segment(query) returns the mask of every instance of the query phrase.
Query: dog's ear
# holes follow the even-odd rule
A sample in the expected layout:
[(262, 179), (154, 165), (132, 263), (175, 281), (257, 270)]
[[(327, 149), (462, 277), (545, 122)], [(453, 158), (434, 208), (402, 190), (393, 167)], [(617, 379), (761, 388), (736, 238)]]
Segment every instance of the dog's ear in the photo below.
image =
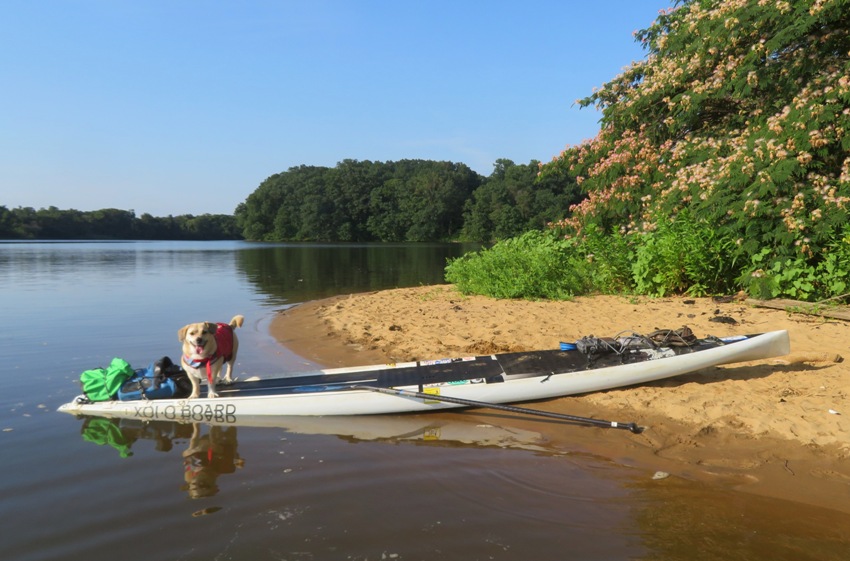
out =
[(188, 329), (191, 326), (187, 325), (183, 327), (178, 331), (178, 340), (182, 343), (185, 339), (186, 333)]
[(212, 322), (205, 322), (204, 327), (204, 331), (211, 334), (215, 334), (217, 330), (217, 324)]

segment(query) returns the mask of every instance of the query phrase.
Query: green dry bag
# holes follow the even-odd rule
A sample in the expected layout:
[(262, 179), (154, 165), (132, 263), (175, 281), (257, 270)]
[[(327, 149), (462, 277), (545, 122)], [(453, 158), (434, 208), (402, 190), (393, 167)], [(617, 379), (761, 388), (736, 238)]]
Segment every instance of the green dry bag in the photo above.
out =
[(134, 371), (130, 365), (125, 360), (118, 358), (114, 358), (107, 369), (99, 368), (85, 371), (79, 376), (83, 391), (88, 398), (92, 401), (105, 401), (113, 399), (125, 381), (133, 375)]

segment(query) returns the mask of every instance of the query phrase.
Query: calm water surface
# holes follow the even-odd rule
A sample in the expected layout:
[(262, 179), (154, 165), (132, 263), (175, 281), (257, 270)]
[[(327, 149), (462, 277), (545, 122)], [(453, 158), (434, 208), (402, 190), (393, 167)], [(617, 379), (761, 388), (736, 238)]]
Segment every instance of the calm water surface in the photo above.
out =
[(664, 486), (613, 462), (547, 446), (541, 435), (500, 415), (485, 424), (462, 413), (332, 419), (295, 419), (276, 427), (216, 427), (74, 418), (54, 411), (79, 393), (78, 374), (120, 356), (139, 368), (164, 355), (179, 356), (177, 329), (193, 320), (226, 321), (239, 312), (247, 317), (236, 374), (264, 376), (308, 369), (315, 366), (278, 345), (267, 332), (274, 313), (296, 303), (337, 294), (441, 282), (445, 259), (470, 248), (442, 245), (260, 245), (243, 243), (115, 243), (0, 243), (0, 308), (4, 313), (0, 348), (5, 364), (0, 406), (0, 450), (5, 475), (0, 481), (0, 559), (17, 561), (58, 559), (113, 560), (424, 560), (703, 559), (760, 561), (850, 558), (850, 521), (846, 515), (737, 493), (715, 491), (670, 478)]

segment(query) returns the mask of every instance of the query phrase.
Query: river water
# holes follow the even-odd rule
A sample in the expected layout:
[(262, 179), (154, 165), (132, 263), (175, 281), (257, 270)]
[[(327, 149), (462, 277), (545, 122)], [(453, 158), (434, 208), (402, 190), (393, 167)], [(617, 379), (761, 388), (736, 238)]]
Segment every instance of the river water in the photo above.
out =
[[(445, 260), (471, 248), (454, 245), (355, 245), (156, 242), (52, 243), (0, 243), (0, 310), (4, 311), (0, 348), (4, 361), (0, 399), (0, 451), (4, 477), (0, 478), (0, 559), (17, 561), (65, 559), (106, 560), (514, 560), (518, 561), (655, 559), (664, 560), (844, 560), (850, 558), (850, 517), (840, 513), (711, 488), (672, 478), (660, 483), (615, 462), (547, 444), (533, 423), (519, 423), (508, 416), (456, 413), (350, 418), (305, 418), (270, 427), (219, 427), (75, 418), (55, 411), (80, 392), (79, 373), (121, 357), (140, 369), (161, 356), (179, 357), (178, 329), (193, 320), (227, 321), (238, 312), (244, 316), (237, 376), (269, 376), (308, 370), (316, 366), (279, 345), (267, 332), (275, 313), (299, 302), (345, 293), (441, 282)], [(567, 425), (563, 431), (589, 430)]]

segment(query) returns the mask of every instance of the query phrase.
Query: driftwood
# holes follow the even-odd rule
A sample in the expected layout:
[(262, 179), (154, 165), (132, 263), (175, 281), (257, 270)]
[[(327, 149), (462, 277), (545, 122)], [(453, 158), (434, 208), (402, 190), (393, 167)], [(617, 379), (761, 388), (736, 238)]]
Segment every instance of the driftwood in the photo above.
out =
[(744, 303), (757, 307), (784, 310), (791, 313), (797, 313), (850, 321), (850, 306), (837, 306), (806, 302), (787, 299), (780, 299), (762, 300), (747, 298)]

